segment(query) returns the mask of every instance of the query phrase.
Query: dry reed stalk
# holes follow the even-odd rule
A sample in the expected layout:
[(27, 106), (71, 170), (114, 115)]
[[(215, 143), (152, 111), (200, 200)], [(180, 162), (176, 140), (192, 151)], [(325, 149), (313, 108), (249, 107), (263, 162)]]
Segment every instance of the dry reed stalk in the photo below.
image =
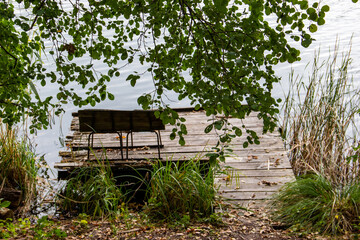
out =
[[(288, 146), (290, 150), (290, 159), (294, 172), (297, 176), (315, 172), (319, 173), (335, 184), (345, 184), (359, 179), (360, 173), (360, 168), (359, 161), (354, 161), (349, 164), (348, 157), (359, 153), (354, 151), (353, 147), (355, 139), (348, 136), (350, 127), (356, 128), (354, 120), (354, 116), (359, 110), (357, 104), (360, 100), (360, 93), (352, 87), (352, 78), (349, 77), (348, 69), (351, 62), (350, 53), (350, 49), (343, 57), (338, 65), (338, 45), (336, 45), (333, 56), (323, 63), (319, 64), (319, 54), (316, 54), (312, 68), (312, 73), (307, 84), (302, 81), (302, 78), (295, 78), (292, 73), (291, 78), (290, 89), (284, 105), (284, 110), (283, 129), (285, 129), (284, 137), (288, 142)], [(356, 135), (357, 131), (352, 133)], [(305, 92), (304, 96), (301, 94)]]

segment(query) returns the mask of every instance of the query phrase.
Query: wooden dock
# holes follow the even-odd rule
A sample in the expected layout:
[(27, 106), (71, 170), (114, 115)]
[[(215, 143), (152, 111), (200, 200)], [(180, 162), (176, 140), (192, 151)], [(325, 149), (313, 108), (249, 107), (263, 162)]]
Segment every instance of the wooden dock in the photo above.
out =
[[(241, 146), (246, 136), (234, 139), (231, 146), (233, 153), (228, 157), (223, 165), (227, 172), (216, 176), (216, 183), (219, 188), (219, 195), (225, 199), (248, 207), (255, 206), (267, 199), (285, 183), (294, 179), (293, 173), (285, 151), (283, 143), (278, 133), (269, 133), (262, 136), (262, 121), (257, 118), (255, 113), (243, 120), (233, 119), (228, 120), (236, 126), (244, 126), (257, 132), (260, 137), (260, 145), (250, 145), (245, 149)], [(115, 134), (96, 134), (94, 140), (94, 146), (107, 148), (106, 154), (102, 149), (95, 150), (87, 161), (87, 134), (79, 133), (79, 120), (75, 113), (71, 125), (72, 135), (67, 136), (66, 144), (70, 148), (59, 153), (62, 158), (61, 162), (55, 163), (55, 168), (59, 169), (59, 176), (66, 171), (71, 171), (77, 168), (87, 166), (99, 159), (106, 157), (111, 163), (111, 167), (120, 168), (126, 166), (135, 167), (149, 165), (149, 160), (132, 160), (136, 159), (149, 159), (157, 157), (157, 148), (145, 148), (129, 150), (129, 158), (121, 161), (120, 149), (111, 149), (111, 146), (117, 146), (120, 138)], [(163, 147), (161, 151), (162, 160), (178, 160), (183, 161), (197, 156), (198, 159), (207, 160), (206, 153), (213, 151), (211, 148), (216, 144), (218, 137), (215, 131), (205, 134), (204, 129), (215, 116), (207, 117), (204, 111), (194, 111), (190, 109), (180, 109), (179, 116), (185, 118), (188, 132), (185, 137), (186, 145), (181, 147), (176, 140), (170, 140), (169, 136), (173, 127), (169, 125), (161, 133)], [(134, 145), (151, 145), (155, 140), (154, 133), (134, 133)], [(77, 149), (76, 152), (70, 149)]]

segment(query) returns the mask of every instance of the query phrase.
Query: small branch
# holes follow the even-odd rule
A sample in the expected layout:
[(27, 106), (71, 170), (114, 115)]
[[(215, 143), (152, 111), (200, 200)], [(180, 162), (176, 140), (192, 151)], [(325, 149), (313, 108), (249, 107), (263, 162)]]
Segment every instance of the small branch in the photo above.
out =
[[(31, 28), (30, 26), (29, 31), (33, 28), (38, 18), (38, 15), (36, 14), (35, 18), (32, 23)], [(38, 11), (39, 10), (44, 6), (45, 0), (43, 0), (37, 10)]]
[(8, 51), (0, 44), (0, 46), (5, 52), (7, 54), (12, 57), (15, 61), (15, 63), (13, 69), (16, 67), (18, 59), (12, 54)]
[(13, 105), (18, 107), (22, 107), (22, 105), (20, 104), (15, 103), (11, 102), (7, 102), (2, 100), (0, 100), (0, 104), (6, 104)]
[(118, 232), (118, 233), (123, 234), (135, 232), (141, 231), (141, 229), (140, 228), (136, 228), (134, 229), (126, 230)]

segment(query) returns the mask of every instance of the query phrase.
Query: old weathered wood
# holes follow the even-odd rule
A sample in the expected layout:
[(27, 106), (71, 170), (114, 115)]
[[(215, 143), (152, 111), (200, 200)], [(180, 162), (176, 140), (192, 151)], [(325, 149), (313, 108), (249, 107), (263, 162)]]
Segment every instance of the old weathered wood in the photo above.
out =
[[(251, 114), (242, 120), (230, 118), (229, 123), (239, 127), (243, 125), (259, 134), (260, 138), (260, 145), (251, 145), (245, 149), (241, 146), (247, 136), (234, 139), (231, 144), (233, 152), (222, 165), (225, 173), (216, 176), (215, 182), (219, 189), (219, 196), (246, 207), (260, 205), (287, 182), (294, 180), (294, 176), (282, 141), (278, 133), (272, 133), (262, 134), (262, 122), (258, 119), (256, 114)], [(56, 168), (70, 171), (77, 168), (96, 164), (100, 160), (107, 159), (111, 167), (116, 168), (148, 166), (156, 156), (156, 149), (146, 147), (152, 143), (154, 137), (147, 132), (138, 133), (134, 139), (134, 145), (141, 145), (145, 147), (129, 150), (129, 159), (125, 161), (121, 160), (119, 149), (112, 149), (111, 146), (117, 146), (118, 137), (110, 134), (99, 134), (94, 137), (94, 147), (108, 146), (103, 149), (98, 149), (92, 152), (88, 161), (86, 157), (86, 150), (80, 150), (86, 147), (86, 135), (79, 133), (79, 117), (75, 113), (71, 125), (72, 135), (67, 137), (66, 143), (70, 149), (59, 152), (62, 162), (54, 164)], [(218, 142), (218, 133), (213, 130), (209, 134), (205, 134), (204, 130), (207, 125), (220, 117), (206, 116), (205, 111), (194, 111), (190, 109), (180, 109), (179, 116), (185, 118), (188, 133), (185, 137), (186, 142), (185, 146), (180, 146), (177, 141), (170, 140), (169, 135), (174, 127), (166, 124), (163, 134), (162, 142), (164, 146), (161, 154), (164, 161), (185, 161), (195, 158), (204, 161), (208, 160), (206, 154), (213, 151), (212, 147)], [(72, 146), (80, 151), (71, 151)]]
[(0, 200), (2, 197), (4, 201), (8, 201), (11, 202), (10, 207), (12, 209), (16, 209), (20, 204), (22, 200), (22, 192), (19, 190), (14, 189), (10, 188), (2, 188), (2, 190), (0, 192)]
[(93, 131), (97, 133), (112, 133), (120, 131), (132, 131), (136, 132), (145, 131), (161, 130), (165, 129), (165, 127), (161, 120), (155, 117), (154, 112), (150, 110), (146, 111), (145, 110), (131, 111), (108, 110), (100, 109), (88, 109), (84, 110), (78, 110), (79, 126), (79, 132), (91, 132)]
[(4, 208), (0, 208), (0, 220), (5, 220), (10, 219), (14, 220), (14, 211), (10, 210), (12, 209)]

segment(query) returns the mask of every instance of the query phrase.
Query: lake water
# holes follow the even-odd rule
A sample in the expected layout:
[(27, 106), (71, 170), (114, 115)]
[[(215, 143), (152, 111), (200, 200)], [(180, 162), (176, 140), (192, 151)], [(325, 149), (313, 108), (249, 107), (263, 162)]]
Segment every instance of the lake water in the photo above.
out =
[[(306, 65), (313, 59), (314, 51), (321, 48), (321, 59), (326, 59), (329, 55), (329, 51), (333, 51), (336, 40), (340, 43), (339, 51), (348, 51), (350, 39), (352, 38), (352, 55), (353, 63), (350, 72), (354, 77), (354, 83), (357, 88), (360, 82), (360, 3), (354, 4), (349, 0), (328, 0), (323, 2), (332, 7), (326, 18), (326, 24), (319, 27), (318, 32), (312, 35), (316, 40), (309, 48), (305, 49), (294, 43), (300, 49), (302, 61), (291, 64), (280, 64), (275, 67), (276, 74), (282, 78), (281, 84), (276, 85), (272, 94), (278, 98), (282, 98), (289, 87), (288, 82), (290, 72), (293, 68), (296, 74), (306, 74), (310, 69), (305, 70)], [(121, 72), (121, 80), (114, 80), (109, 84), (109, 88), (115, 96), (115, 100), (102, 102), (95, 108), (128, 109), (139, 109), (137, 103), (137, 99), (141, 94), (152, 91), (153, 87), (152, 81), (150, 77), (144, 78), (132, 88), (129, 83), (124, 80), (129, 73), (134, 70), (141, 72), (146, 70), (146, 66), (136, 65)], [(63, 148), (60, 140), (69, 133), (71, 114), (79, 109), (71, 105), (65, 105), (66, 113), (59, 118), (54, 119), (55, 123), (51, 129), (39, 131), (34, 140), (38, 154), (41, 155), (45, 154), (45, 158), (52, 169), (55, 162), (59, 161), (58, 152)], [(171, 101), (168, 101), (172, 107), (184, 107), (189, 106), (189, 101), (177, 101), (176, 96), (170, 94)], [(55, 95), (57, 88), (48, 85), (45, 89), (41, 89), (40, 95)], [(99, 64), (98, 68), (106, 68)]]

